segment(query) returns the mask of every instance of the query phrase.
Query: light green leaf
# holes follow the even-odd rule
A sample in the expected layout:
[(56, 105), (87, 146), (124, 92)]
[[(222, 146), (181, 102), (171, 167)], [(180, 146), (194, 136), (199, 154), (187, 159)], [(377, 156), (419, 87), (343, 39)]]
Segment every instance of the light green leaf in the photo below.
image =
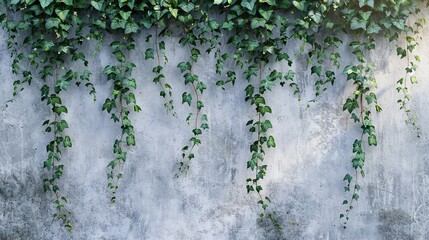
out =
[(63, 21), (65, 21), (69, 12), (69, 10), (63, 10), (55, 9), (55, 12), (59, 18)]
[(261, 15), (265, 20), (269, 20), (273, 12), (273, 10), (268, 10), (268, 11), (261, 9), (259, 9), (259, 12)]
[(301, 1), (293, 1), (293, 4), (298, 10), (303, 11), (305, 10), (306, 2), (305, 0)]
[(65, 136), (63, 143), (64, 148), (71, 147), (72, 147), (72, 143), (70, 138), (69, 136)]
[(269, 136), (267, 143), (267, 145), (269, 148), (272, 147), (276, 147), (276, 144), (274, 138), (275, 137)]
[(187, 13), (188, 13), (194, 9), (195, 7), (195, 5), (191, 2), (187, 3), (186, 4), (184, 3), (179, 4), (179, 7), (184, 11)]
[(50, 3), (54, 2), (52, 1), (54, 0), (40, 0), (40, 4), (43, 9), (50, 5)]
[(91, 1), (91, 4), (95, 9), (99, 11), (103, 11), (104, 9), (104, 1)]

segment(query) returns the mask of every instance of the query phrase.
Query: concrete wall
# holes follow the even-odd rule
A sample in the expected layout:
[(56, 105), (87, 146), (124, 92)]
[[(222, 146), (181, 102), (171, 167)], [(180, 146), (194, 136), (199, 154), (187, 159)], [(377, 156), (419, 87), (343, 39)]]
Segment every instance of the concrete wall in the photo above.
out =
[[(215, 86), (216, 78), (213, 56), (204, 56), (194, 68), (209, 88), (203, 97), (211, 128), (203, 136), (203, 144), (198, 148), (188, 177), (179, 179), (173, 178), (180, 151), (191, 135), (191, 128), (184, 122), (190, 108), (180, 104), (181, 93), (186, 89), (176, 67), (178, 63), (187, 59), (186, 48), (176, 47), (178, 37), (166, 40), (170, 62), (165, 73), (173, 88), (178, 118), (165, 113), (158, 95), (159, 88), (152, 83), (150, 73), (154, 63), (143, 62), (144, 50), (136, 51), (131, 56), (138, 65), (135, 75), (138, 81), (137, 100), (144, 111), (131, 114), (136, 127), (137, 147), (130, 150), (116, 205), (111, 205), (107, 189), (106, 166), (113, 156), (111, 148), (114, 140), (120, 132), (107, 113), (101, 111), (101, 105), (111, 90), (111, 85), (99, 71), (113, 60), (107, 48), (89, 60), (99, 101), (94, 103), (84, 89), (72, 88), (61, 96), (70, 113), (65, 116), (71, 128), (66, 131), (73, 139), (73, 148), (64, 152), (65, 173), (60, 183), (74, 213), (75, 231), (70, 234), (50, 218), (53, 211), (49, 195), (42, 192), (42, 180), (45, 173), (41, 166), (46, 157), (45, 145), (50, 139), (40, 124), (51, 114), (47, 106), (40, 102), (40, 80), (35, 80), (33, 85), (20, 94), (9, 108), (0, 112), (0, 239), (256, 239), (274, 239), (256, 220), (259, 209), (256, 196), (246, 194), (245, 180), (251, 173), (245, 169), (250, 155), (248, 148), (253, 139), (245, 126), (248, 119), (255, 117), (254, 110), (244, 100), (245, 81), (240, 78), (235, 86), (223, 91)], [(374, 115), (378, 136), (379, 147), (367, 148), (366, 176), (362, 182), (361, 198), (355, 206), (347, 229), (342, 229), (339, 218), (342, 200), (350, 196), (343, 192), (342, 176), (351, 171), (351, 145), (360, 132), (342, 109), (342, 104), (354, 89), (343, 75), (310, 109), (305, 110), (305, 102), (314, 96), (313, 82), (305, 65), (305, 59), (299, 59), (295, 68), (303, 92), (303, 102), (299, 103), (288, 88), (276, 87), (267, 99), (273, 110), (272, 121), (278, 148), (268, 151), (268, 172), (264, 185), (283, 221), (285, 239), (429, 239), (429, 148), (428, 144), (429, 118), (428, 112), (429, 100), (426, 96), (429, 86), (425, 76), (429, 76), (429, 45), (422, 44), (418, 49), (422, 62), (417, 74), (421, 82), (411, 90), (414, 97), (412, 107), (416, 110), (423, 132), (420, 140), (404, 122), (405, 117), (395, 101), (401, 97), (395, 92), (396, 82), (404, 73), (405, 62), (396, 57), (394, 46), (379, 42), (380, 49), (371, 57), (378, 67), (376, 75), (380, 87), (376, 90), (383, 112)], [(5, 44), (0, 44), (0, 73), (1, 78), (0, 99), (2, 103), (11, 97), (12, 86), (11, 61)], [(139, 34), (137, 49), (145, 49), (144, 36)], [(343, 50), (343, 64), (352, 64), (350, 55)], [(0, 42), (5, 42), (5, 32), (0, 32)], [(429, 33), (426, 29), (423, 33), (425, 41), (429, 38)], [(279, 65), (278, 69), (287, 71), (287, 65)]]

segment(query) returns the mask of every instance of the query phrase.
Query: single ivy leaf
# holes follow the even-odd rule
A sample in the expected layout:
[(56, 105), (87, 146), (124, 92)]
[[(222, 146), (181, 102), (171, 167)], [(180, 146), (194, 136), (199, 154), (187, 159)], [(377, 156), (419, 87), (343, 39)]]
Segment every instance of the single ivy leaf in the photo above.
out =
[(126, 23), (125, 28), (125, 34), (136, 33), (138, 31), (139, 27), (136, 23), (132, 22), (128, 22), (130, 23)]
[(104, 9), (104, 1), (91, 1), (91, 4), (95, 9), (99, 11), (103, 11)]
[[(145, 60), (150, 59), (154, 59), (154, 49), (150, 48), (146, 50), (145, 53)], [(156, 71), (156, 73), (159, 73), (159, 71)], [(162, 70), (162, 67), (161, 68)]]
[(40, 0), (40, 4), (43, 9), (44, 9), (48, 6), (54, 1), (52, 0)]
[(310, 11), (309, 14), (310, 18), (316, 23), (319, 24), (321, 20), (322, 17), (320, 13), (318, 12), (314, 13), (314, 11)]
[(368, 136), (368, 144), (371, 146), (377, 146), (377, 142), (376, 135), (372, 134)]
[(58, 115), (61, 115), (61, 113), (68, 113), (68, 111), (66, 107), (65, 106), (55, 107), (57, 106), (53, 107), (53, 111)]
[(42, 50), (46, 52), (51, 50), (55, 45), (53, 42), (48, 41), (44, 41), (42, 46)]
[(59, 132), (63, 132), (64, 130), (65, 129), (69, 127), (68, 123), (66, 122), (68, 121), (62, 120), (58, 123), (58, 130)]
[(191, 68), (191, 66), (189, 62), (183, 62), (179, 63), (177, 67), (179, 68), (182, 73), (185, 71), (190, 70)]
[(228, 29), (226, 30), (231, 31), (234, 27), (234, 23), (231, 21), (225, 21), (227, 22), (223, 22), (222, 27), (222, 29)]
[(370, 94), (365, 96), (365, 98), (368, 104), (369, 105), (373, 103), (377, 103), (377, 99), (375, 94), (371, 92)]
[(128, 20), (131, 15), (132, 11), (119, 11), (119, 13), (123, 20), (126, 20), (124, 21)]
[(298, 10), (303, 11), (305, 10), (305, 6), (307, 5), (305, 0), (301, 1), (294, 1), (292, 2), (293, 4)]
[(256, 163), (254, 159), (252, 159), (248, 161), (247, 164), (247, 168), (249, 168), (253, 171), (255, 169), (256, 165)]
[(191, 2), (187, 3), (186, 4), (184, 3), (179, 4), (179, 7), (184, 11), (187, 13), (188, 13), (194, 9), (195, 7), (195, 5)]
[(261, 124), (261, 132), (267, 132), (268, 129), (273, 127), (272, 126), (272, 125), (270, 121), (269, 120), (265, 120), (265, 122)]
[(127, 136), (126, 141), (128, 146), (135, 146), (135, 136), (132, 134), (131, 134)]
[(186, 104), (187, 102), (189, 106), (191, 105), (192, 97), (193, 96), (189, 93), (185, 92), (182, 94), (182, 104), (186, 102)]
[(45, 23), (45, 27), (46, 29), (50, 29), (56, 27), (54, 28), (58, 28), (61, 21), (59, 18), (48, 18)]
[(351, 20), (350, 27), (353, 30), (361, 29), (365, 30), (366, 28), (367, 21), (366, 21), (363, 19), (359, 19), (355, 17)]
[(71, 147), (72, 147), (72, 143), (70, 138), (69, 136), (65, 136), (63, 143), (64, 148)]
[(382, 29), (379, 25), (373, 22), (368, 26), (367, 33), (370, 34), (375, 34), (379, 33)]
[(270, 18), (273, 12), (273, 10), (267, 10), (259, 9), (259, 12), (264, 19), (268, 21)]
[(346, 174), (344, 178), (343, 177), (343, 181), (347, 181), (348, 183), (352, 183), (351, 182), (353, 178), (350, 174)]
[(359, 7), (361, 8), (365, 6), (367, 6), (371, 8), (374, 8), (374, 0), (359, 0)]
[(262, 18), (252, 18), (251, 23), (251, 28), (254, 29), (261, 27), (264, 27), (266, 23), (266, 20)]
[(311, 69), (311, 74), (315, 74), (320, 77), (321, 75), (322, 67), (320, 66), (313, 66)]
[(275, 137), (269, 136), (267, 143), (268, 148), (272, 147), (276, 147), (276, 144), (274, 138)]
[(66, 19), (69, 12), (69, 10), (63, 10), (55, 9), (55, 12), (60, 19), (64, 22)]
[(63, 3), (69, 6), (73, 6), (73, 0), (62, 0)]
[(200, 110), (201, 110), (204, 106), (203, 102), (199, 101), (197, 101), (197, 109)]
[(178, 9), (174, 9), (170, 7), (169, 10), (173, 17), (176, 18), (177, 18), (178, 14)]
[(254, 51), (259, 47), (259, 43), (256, 41), (251, 41), (250, 43), (249, 41), (248, 47), (248, 51)]
[(242, 1), (241, 2), (241, 6), (244, 8), (250, 10), (248, 11), (253, 11), (255, 4), (256, 0), (244, 0)]
[(56, 87), (57, 87), (63, 90), (67, 90), (70, 86), (70, 83), (67, 81), (58, 81), (56, 85)]

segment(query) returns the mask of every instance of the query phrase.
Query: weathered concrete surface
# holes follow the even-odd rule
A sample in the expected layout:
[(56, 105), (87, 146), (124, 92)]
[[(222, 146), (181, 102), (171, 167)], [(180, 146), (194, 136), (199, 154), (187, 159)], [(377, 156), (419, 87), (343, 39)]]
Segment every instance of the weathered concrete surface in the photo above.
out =
[[(50, 114), (48, 107), (39, 100), (41, 82), (37, 80), (16, 98), (13, 104), (0, 115), (0, 239), (249, 239), (268, 239), (273, 238), (256, 220), (259, 209), (256, 196), (246, 194), (245, 180), (251, 173), (246, 170), (246, 162), (250, 156), (248, 149), (252, 138), (244, 124), (254, 115), (253, 108), (243, 101), (245, 81), (240, 78), (235, 86), (223, 91), (215, 86), (216, 78), (212, 56), (204, 56), (194, 68), (208, 87), (204, 97), (210, 127), (196, 153), (197, 158), (192, 162), (190, 175), (182, 179), (173, 179), (180, 151), (191, 135), (191, 130), (184, 121), (190, 108), (180, 104), (181, 93), (186, 89), (176, 67), (178, 63), (187, 59), (185, 49), (176, 46), (178, 38), (166, 40), (170, 62), (165, 73), (173, 88), (178, 117), (173, 117), (165, 113), (158, 95), (159, 88), (152, 83), (150, 73), (154, 63), (143, 62), (143, 50), (131, 54), (138, 66), (135, 76), (139, 80), (136, 95), (143, 111), (132, 115), (137, 135), (137, 147), (130, 150), (116, 205), (111, 206), (107, 189), (106, 166), (113, 155), (111, 148), (114, 140), (119, 134), (118, 126), (112, 123), (109, 115), (101, 111), (101, 105), (110, 92), (111, 84), (100, 74), (100, 70), (112, 59), (108, 51), (103, 51), (91, 59), (90, 64), (97, 91), (97, 102), (93, 103), (86, 90), (73, 88), (61, 96), (70, 112), (66, 117), (70, 125), (67, 132), (73, 139), (73, 148), (64, 152), (65, 172), (60, 184), (74, 213), (75, 231), (70, 234), (50, 219), (53, 211), (49, 196), (42, 192), (42, 179), (45, 173), (41, 166), (46, 156), (45, 147), (50, 137), (43, 132), (41, 124)], [(343, 75), (310, 109), (305, 110), (305, 102), (314, 95), (311, 76), (304, 66), (295, 66), (303, 92), (303, 103), (298, 103), (289, 89), (277, 87), (267, 99), (273, 110), (272, 121), (278, 148), (268, 151), (268, 173), (264, 185), (282, 219), (286, 239), (429, 239), (429, 149), (428, 142), (429, 130), (428, 99), (425, 94), (429, 89), (429, 84), (425, 77), (429, 75), (429, 45), (418, 46), (422, 61), (417, 74), (421, 82), (411, 90), (414, 97), (411, 105), (417, 112), (423, 132), (421, 139), (416, 138), (411, 128), (404, 123), (405, 118), (395, 101), (401, 97), (395, 92), (396, 82), (404, 73), (405, 62), (397, 59), (394, 47), (386, 43), (379, 43), (380, 48), (372, 58), (379, 68), (376, 73), (379, 85), (377, 92), (383, 112), (375, 115), (379, 146), (367, 149), (366, 176), (362, 183), (361, 199), (355, 206), (347, 229), (342, 229), (338, 216), (342, 210), (341, 201), (350, 196), (343, 192), (342, 176), (351, 171), (351, 145), (360, 132), (342, 109), (342, 104), (353, 88)], [(12, 79), (9, 56), (5, 44), (0, 44), (1, 80), (0, 99), (2, 103), (11, 97)], [(344, 64), (352, 63), (349, 54), (343, 52)], [(137, 49), (148, 47), (140, 40)], [(429, 39), (429, 33), (426, 29), (423, 33), (424, 39)], [(5, 35), (2, 31), (0, 41), (4, 43)], [(282, 70), (287, 70), (286, 66), (276, 66)]]

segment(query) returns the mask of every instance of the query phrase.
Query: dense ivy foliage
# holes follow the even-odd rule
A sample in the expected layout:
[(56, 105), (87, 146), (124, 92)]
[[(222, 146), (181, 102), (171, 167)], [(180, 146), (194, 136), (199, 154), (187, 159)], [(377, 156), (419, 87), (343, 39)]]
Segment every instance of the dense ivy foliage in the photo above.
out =
[[(420, 39), (419, 32), (426, 22), (419, 14), (428, 7), (424, 1), (398, 0), (328, 0), (322, 1), (258, 0), (216, 0), (212, 1), (190, 0), (122, 0), (118, 1), (96, 0), (8, 0), (3, 3), (1, 18), (2, 25), (9, 35), (7, 43), (13, 59), (12, 70), (17, 79), (13, 84), (14, 97), (36, 78), (42, 80), (41, 99), (52, 109), (52, 115), (43, 123), (53, 139), (47, 144), (47, 156), (44, 166), (47, 171), (43, 184), (44, 190), (51, 193), (57, 211), (53, 215), (69, 230), (73, 230), (72, 213), (67, 206), (67, 198), (61, 193), (58, 183), (65, 168), (61, 161), (61, 152), (72, 146), (71, 137), (65, 133), (70, 124), (62, 117), (69, 111), (60, 99), (73, 84), (79, 86), (83, 83), (96, 98), (94, 86), (90, 81), (92, 74), (88, 69), (87, 54), (80, 50), (83, 43), (96, 42), (99, 49), (107, 35), (111, 35), (109, 46), (117, 64), (104, 67), (103, 74), (113, 85), (111, 96), (105, 100), (102, 109), (111, 114), (112, 120), (120, 124), (121, 134), (113, 143), (114, 158), (107, 165), (108, 188), (112, 191), (111, 201), (115, 202), (123, 167), (127, 159), (127, 148), (137, 145), (133, 124), (130, 119), (130, 113), (141, 111), (133, 92), (142, 79), (137, 79), (132, 75), (136, 65), (129, 57), (132, 51), (144, 52), (145, 61), (155, 61), (153, 82), (159, 86), (164, 108), (176, 117), (172, 95), (174, 91), (162, 71), (168, 63), (164, 39), (176, 34), (180, 38), (178, 45), (189, 51), (189, 58), (181, 61), (177, 67), (183, 75), (184, 84), (190, 88), (181, 94), (183, 103), (192, 107), (186, 119), (192, 129), (192, 135), (182, 150), (182, 155), (178, 163), (177, 177), (187, 173), (195, 156), (194, 148), (202, 143), (200, 135), (208, 128), (208, 116), (204, 109), (206, 84), (194, 67), (204, 53), (216, 58), (215, 70), (219, 77), (215, 84), (224, 90), (228, 84), (234, 85), (239, 76), (246, 78), (245, 99), (255, 111), (253, 117), (247, 123), (250, 132), (255, 138), (250, 147), (250, 156), (246, 166), (254, 174), (246, 180), (248, 193), (255, 193), (261, 206), (260, 221), (267, 220), (278, 234), (282, 234), (282, 225), (269, 196), (264, 194), (262, 181), (267, 173), (268, 162), (265, 153), (276, 145), (272, 123), (269, 118), (273, 111), (266, 97), (275, 86), (289, 86), (299, 100), (301, 91), (294, 67), (296, 55), (305, 56), (314, 81), (315, 96), (308, 104), (315, 101), (329, 86), (334, 84), (341, 71), (355, 85), (355, 92), (345, 100), (343, 110), (349, 112), (352, 120), (361, 127), (361, 133), (353, 143), (352, 173), (344, 175), (345, 191), (351, 193), (350, 197), (342, 202), (347, 208), (340, 215), (346, 225), (354, 202), (359, 199), (359, 176), (364, 177), (365, 153), (367, 146), (377, 146), (376, 128), (372, 121), (372, 114), (382, 111), (374, 91), (377, 85), (373, 72), (376, 67), (368, 56), (377, 49), (376, 42), (386, 40), (396, 45), (398, 58), (407, 58), (404, 77), (397, 81), (397, 91), (402, 94), (398, 102), (408, 118), (407, 123), (411, 124), (420, 137), (421, 131), (414, 113), (407, 104), (411, 100), (408, 83), (417, 83), (414, 73), (420, 60), (414, 51)], [(343, 65), (338, 48), (346, 45), (357, 61), (352, 65)], [(151, 48), (136, 49), (135, 34), (143, 34)], [(277, 62), (284, 63), (286, 70), (273, 68)], [(73, 69), (85, 69), (80, 72)]]

